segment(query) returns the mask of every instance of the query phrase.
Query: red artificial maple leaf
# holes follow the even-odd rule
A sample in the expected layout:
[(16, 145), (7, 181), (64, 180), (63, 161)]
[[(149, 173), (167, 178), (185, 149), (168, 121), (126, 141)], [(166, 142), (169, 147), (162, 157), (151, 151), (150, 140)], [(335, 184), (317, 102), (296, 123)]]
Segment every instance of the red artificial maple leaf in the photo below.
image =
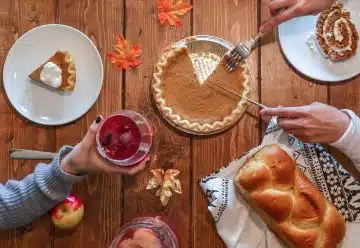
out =
[(183, 0), (158, 0), (158, 14), (160, 22), (163, 26), (167, 20), (171, 26), (179, 26), (182, 24), (182, 20), (178, 17), (184, 15), (194, 7), (191, 4), (187, 2), (183, 2)]
[(110, 52), (106, 55), (110, 60), (110, 62), (116, 65), (119, 70), (123, 69), (126, 70), (130, 67), (134, 68), (140, 65), (142, 63), (139, 59), (140, 56), (142, 51), (140, 45), (138, 44), (134, 46), (126, 40), (120, 35), (119, 34), (118, 39), (118, 40), (115, 46), (114, 47), (115, 51), (114, 52)]

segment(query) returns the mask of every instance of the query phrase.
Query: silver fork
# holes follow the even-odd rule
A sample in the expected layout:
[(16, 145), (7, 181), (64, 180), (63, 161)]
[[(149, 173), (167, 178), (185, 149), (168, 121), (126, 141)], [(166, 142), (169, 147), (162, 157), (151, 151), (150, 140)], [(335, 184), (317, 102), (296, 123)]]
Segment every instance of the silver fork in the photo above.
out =
[(255, 36), (248, 40), (244, 42), (238, 43), (233, 50), (227, 52), (224, 56), (224, 60), (226, 68), (231, 72), (232, 71), (236, 69), (242, 61), (246, 59), (254, 49), (258, 41), (263, 35), (265, 33), (259, 32), (255, 35)]

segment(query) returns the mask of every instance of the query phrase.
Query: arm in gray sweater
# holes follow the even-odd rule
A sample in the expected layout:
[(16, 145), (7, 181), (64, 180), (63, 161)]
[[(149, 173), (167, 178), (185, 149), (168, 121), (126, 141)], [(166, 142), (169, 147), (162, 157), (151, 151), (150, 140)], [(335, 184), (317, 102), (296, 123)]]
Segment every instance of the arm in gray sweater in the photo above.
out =
[(83, 140), (73, 148), (68, 146), (63, 147), (50, 165), (40, 164), (37, 166), (33, 174), (29, 175), (21, 181), (16, 181), (10, 180), (4, 185), (0, 184), (0, 229), (5, 229), (23, 226), (35, 220), (50, 210), (55, 205), (63, 200), (70, 194), (72, 185), (82, 180), (85, 176), (75, 176), (73, 175), (84, 174), (91, 172), (124, 173), (131, 175), (135, 174), (145, 168), (149, 159), (148, 157), (137, 165), (130, 168), (125, 168), (120, 166), (116, 166), (105, 160), (98, 154), (96, 146), (96, 135), (103, 119), (103, 116), (98, 116), (96, 120), (93, 122)]
[(43, 164), (39, 164), (36, 168), (33, 174), (29, 175), (21, 181), (10, 180), (4, 185), (0, 184), (0, 229), (7, 229), (22, 226), (32, 222), (49, 211), (52, 207), (66, 198), (71, 193), (72, 184), (76, 183), (82, 180), (85, 177), (79, 176), (74, 176), (66, 173), (61, 169), (60, 164), (61, 159), (71, 151), (72, 147), (63, 147), (51, 164), (47, 165)]

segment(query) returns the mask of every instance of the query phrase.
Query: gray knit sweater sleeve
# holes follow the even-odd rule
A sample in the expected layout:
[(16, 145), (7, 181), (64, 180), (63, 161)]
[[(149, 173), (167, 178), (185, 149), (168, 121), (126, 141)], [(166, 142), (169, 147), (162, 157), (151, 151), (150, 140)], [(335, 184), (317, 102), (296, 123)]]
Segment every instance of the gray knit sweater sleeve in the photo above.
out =
[(50, 165), (43, 164), (39, 164), (36, 168), (33, 174), (28, 175), (27, 177), (20, 181), (9, 180), (5, 185), (0, 184), (0, 229), (8, 229), (23, 226), (32, 222), (50, 210), (55, 205), (67, 197), (70, 193), (73, 184), (82, 180), (84, 176), (75, 176), (65, 173), (60, 167), (60, 162), (62, 158), (72, 150), (72, 148), (68, 146), (62, 148)]

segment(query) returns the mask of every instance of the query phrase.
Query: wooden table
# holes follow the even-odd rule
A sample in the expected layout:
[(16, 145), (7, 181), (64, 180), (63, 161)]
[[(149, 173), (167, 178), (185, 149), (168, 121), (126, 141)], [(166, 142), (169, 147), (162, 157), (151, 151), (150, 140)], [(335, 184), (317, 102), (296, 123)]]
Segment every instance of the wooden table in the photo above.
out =
[[(174, 223), (182, 247), (224, 247), (214, 228), (211, 217), (207, 210), (207, 202), (198, 185), (199, 179), (231, 161), (259, 143), (262, 135), (262, 124), (258, 117), (257, 109), (252, 107), (235, 127), (223, 134), (207, 138), (190, 137), (175, 131), (160, 119), (153, 107), (148, 93), (154, 64), (162, 49), (169, 44), (182, 38), (196, 34), (209, 34), (221, 37), (233, 42), (246, 39), (256, 33), (260, 23), (269, 17), (266, 0), (192, 0), (194, 7), (192, 13), (185, 16), (182, 27), (160, 26), (157, 17), (156, 0), (0, 0), (0, 59), (2, 64), (10, 48), (17, 38), (27, 31), (39, 25), (50, 23), (59, 23), (72, 26), (84, 32), (96, 44), (103, 59), (105, 67), (104, 87), (97, 103), (85, 117), (69, 125), (55, 128), (47, 128), (32, 124), (20, 117), (9, 104), (3, 90), (0, 96), (0, 157), (1, 161), (0, 176), (3, 183), (9, 178), (20, 179), (33, 171), (37, 162), (21, 161), (9, 161), (7, 152), (11, 148), (25, 148), (55, 151), (65, 144), (76, 144), (82, 138), (90, 124), (99, 113), (107, 115), (120, 109), (129, 109), (137, 111), (148, 117), (155, 126), (155, 140), (151, 168), (166, 168), (173, 167), (181, 171), (180, 177), (183, 189), (183, 195), (175, 195), (167, 207), (161, 207), (159, 200), (153, 193), (145, 190), (149, 174), (147, 169), (135, 177), (112, 175), (92, 175), (84, 182), (74, 187), (74, 193), (79, 194), (85, 203), (86, 213), (82, 225), (74, 232), (64, 232), (53, 228), (47, 215), (34, 223), (30, 229), (12, 230), (0, 233), (0, 247), (6, 248), (29, 247), (60, 247), (93, 248), (107, 247), (124, 222), (144, 213), (154, 213), (164, 215)], [(284, 105), (283, 106), (308, 104), (317, 101), (328, 103), (340, 108), (350, 108), (360, 114), (360, 79), (341, 84), (318, 84), (305, 79), (295, 72), (284, 60), (276, 40), (277, 35), (275, 30), (263, 40), (263, 46), (250, 57), (252, 98), (270, 106)], [(124, 72), (116, 71), (106, 58), (106, 53), (112, 49), (119, 32), (134, 42), (141, 42), (143, 50), (143, 64), (137, 69)], [(351, 172), (355, 173), (349, 162), (341, 159)]]

